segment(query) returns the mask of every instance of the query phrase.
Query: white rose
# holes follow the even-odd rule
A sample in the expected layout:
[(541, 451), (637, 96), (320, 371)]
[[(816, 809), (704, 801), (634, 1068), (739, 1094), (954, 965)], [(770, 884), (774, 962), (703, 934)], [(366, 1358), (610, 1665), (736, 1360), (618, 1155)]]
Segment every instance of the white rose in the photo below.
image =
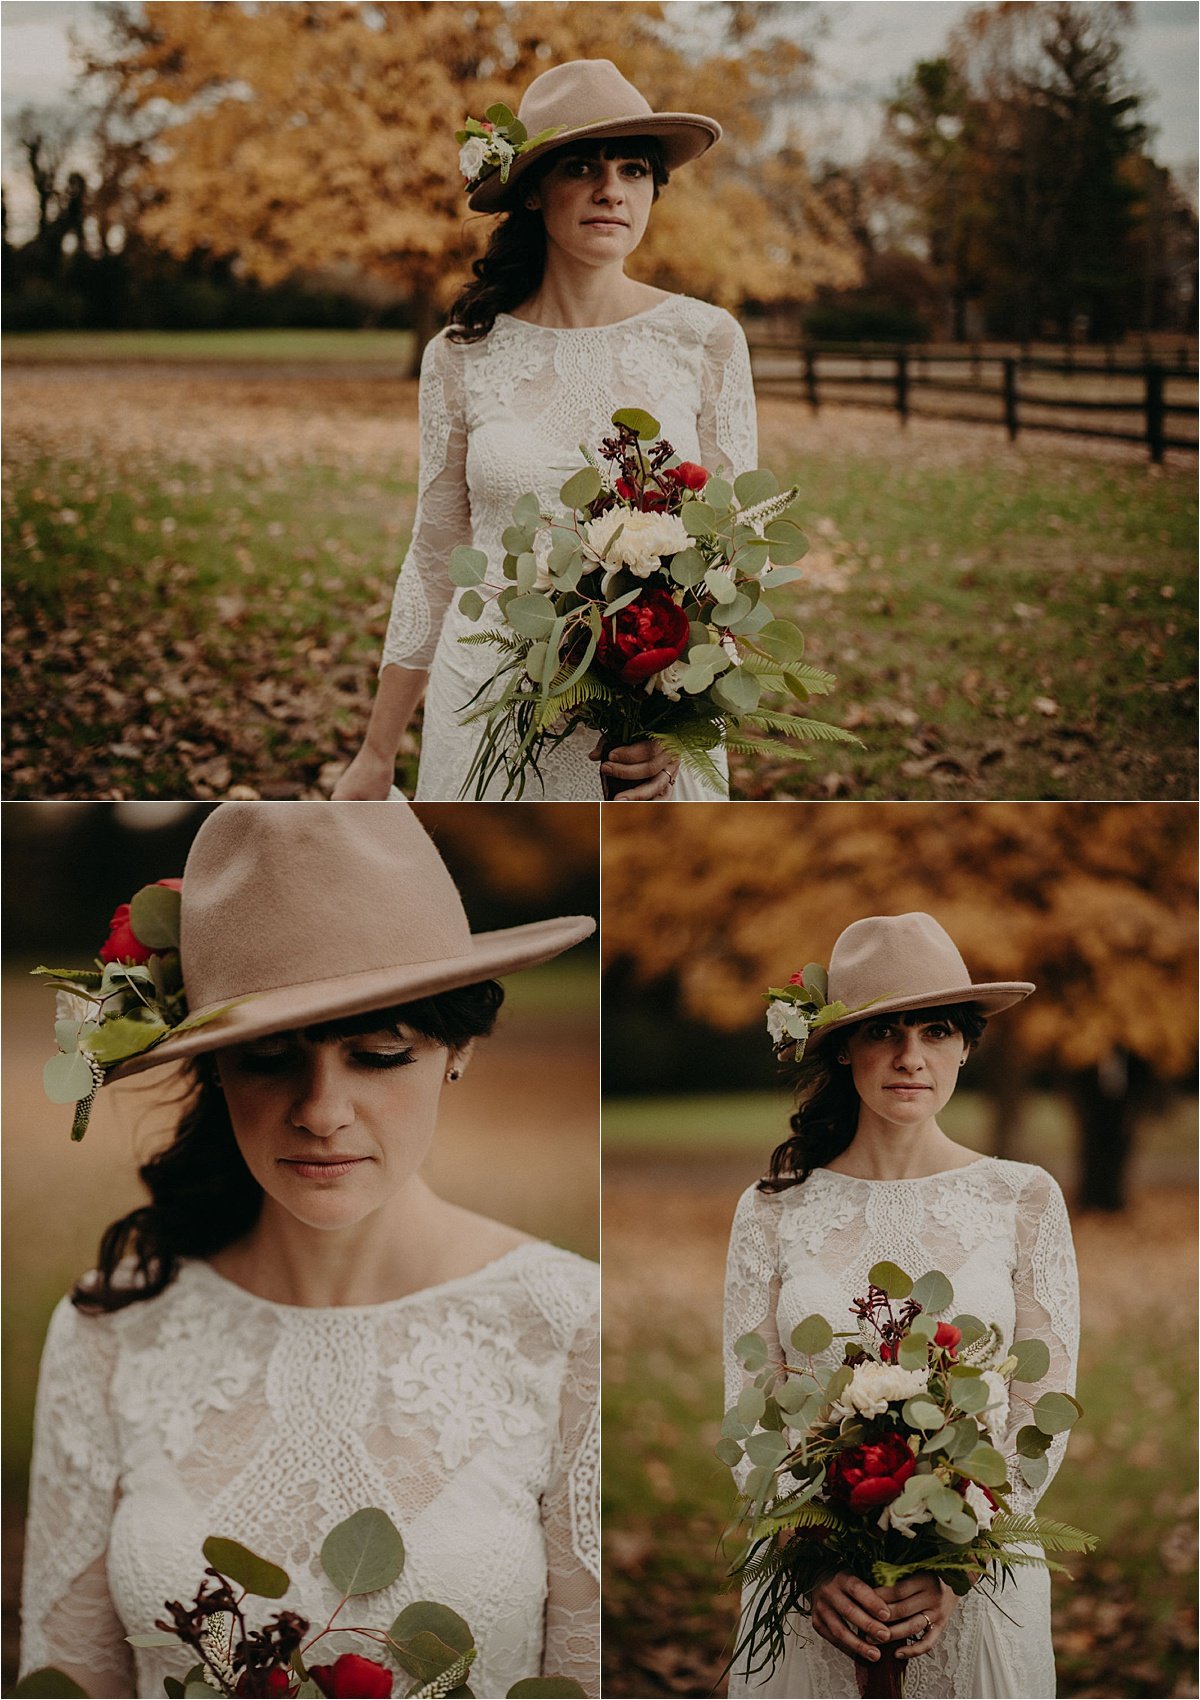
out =
[[(691, 541), (678, 516), (658, 513), (646, 513), (618, 505), (585, 526), (585, 533), (590, 550), (612, 571), (622, 566), (627, 567), (636, 576), (645, 578), (658, 569), (661, 557), (673, 555), (688, 547)], [(613, 543), (618, 527), (622, 531)]]
[(932, 1520), (932, 1514), (926, 1501), (919, 1501), (905, 1509), (898, 1509), (899, 1501), (894, 1501), (883, 1508), (877, 1522), (881, 1530), (893, 1529), (907, 1538), (913, 1539), (918, 1525)]
[(682, 662), (676, 661), (661, 671), (652, 675), (646, 682), (645, 689), (648, 694), (657, 689), (671, 701), (679, 701), (681, 693), (681, 682), (685, 668)]
[(928, 1368), (909, 1371), (895, 1365), (869, 1362), (855, 1366), (851, 1381), (831, 1407), (833, 1415), (842, 1419), (856, 1416), (875, 1417), (885, 1412), (890, 1401), (907, 1399), (927, 1390)]
[(768, 1005), (766, 1018), (769, 1034), (773, 1044), (778, 1045), (786, 1038), (802, 1041), (807, 1039), (809, 1029), (807, 1020), (798, 1007), (784, 1000), (775, 999)]
[(534, 585), (535, 590), (542, 592), (551, 590), (552, 582), (549, 569), (549, 558), (554, 543), (553, 532), (548, 528), (542, 527), (537, 530), (534, 536), (532, 547), (537, 572)]
[(994, 1509), (979, 1486), (972, 1482), (968, 1482), (964, 1496), (966, 1503), (973, 1511), (980, 1529), (985, 1530), (990, 1528), (994, 1517)]
[(1009, 1398), (1008, 1382), (997, 1371), (989, 1369), (982, 1372), (981, 1378), (988, 1392), (987, 1407), (981, 1420), (993, 1436), (1003, 1433), (1007, 1421)]
[(486, 162), (487, 145), (483, 139), (473, 135), (462, 145), (459, 155), (459, 168), (466, 180), (471, 183), (479, 176)]

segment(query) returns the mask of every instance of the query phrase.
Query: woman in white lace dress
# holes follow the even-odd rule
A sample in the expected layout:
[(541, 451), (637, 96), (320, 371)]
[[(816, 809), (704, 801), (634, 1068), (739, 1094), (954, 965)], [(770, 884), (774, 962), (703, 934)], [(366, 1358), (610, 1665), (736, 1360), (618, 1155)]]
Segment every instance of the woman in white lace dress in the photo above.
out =
[[(1050, 1348), (1051, 1368), (1034, 1390), (1014, 1382), (1005, 1453), (1012, 1459), (1024, 1394), (1074, 1390), (1079, 1301), (1069, 1221), (1059, 1186), (1041, 1167), (979, 1156), (947, 1138), (936, 1121), (991, 1013), (1015, 1003), (1034, 989), (1029, 983), (974, 984), (953, 942), (932, 916), (911, 914), (856, 921), (837, 940), (829, 968), (828, 998), (855, 1012), (803, 1039), (793, 1135), (774, 1151), (768, 1177), (746, 1191), (737, 1207), (729, 1249), (725, 1313), (727, 1404), (735, 1401), (747, 1377), (733, 1349), (740, 1335), (757, 1329), (776, 1351), (806, 1315), (848, 1319), (851, 1301), (867, 1293), (867, 1273), (877, 1261), (894, 1261), (915, 1277), (934, 1267), (951, 1279), (957, 1309), (998, 1325), (1005, 1339), (1038, 1337)], [(877, 1644), (898, 1644), (908, 1696), (1054, 1696), (1048, 1573), (1030, 1567), (993, 1602), (976, 1591), (960, 1599), (935, 1578), (915, 1577), (885, 1589), (844, 1573), (832, 1575), (813, 1591), (810, 1616), (796, 1616), (782, 1662), (768, 1673), (735, 1669), (728, 1692), (741, 1696), (857, 1696), (865, 1662), (878, 1659)], [(1010, 1504), (1016, 1513), (1030, 1513), (1041, 1494), (1024, 1487), (1012, 1464)], [(1048, 1483), (1063, 1459), (1065, 1433), (1050, 1447)], [(842, 1355), (838, 1343), (825, 1354), (828, 1368)], [(793, 1036), (780, 1032), (781, 1054), (788, 1055)]]
[[(424, 351), (420, 387), (421, 465), (412, 543), (398, 580), (376, 697), (364, 743), (334, 792), (337, 798), (385, 797), (392, 782), (397, 746), (423, 694), (425, 703), (417, 798), (455, 799), (466, 781), (480, 731), (461, 724), (460, 713), (495, 668), (495, 651), (457, 641), (481, 626), (460, 614), (447, 566), (452, 547), (468, 541), (489, 557), (488, 585), (504, 588), (502, 535), (517, 497), (531, 489), (551, 508), (566, 477), (581, 465), (580, 444), (599, 445), (617, 408), (637, 406), (651, 412), (680, 456), (737, 474), (757, 464), (756, 414), (746, 339), (732, 315), (703, 301), (658, 290), (625, 276), (625, 262), (638, 246), (667, 172), (703, 151), (721, 134), (714, 120), (691, 114), (657, 114), (609, 61), (572, 61), (541, 74), (527, 90), (518, 114), (532, 136), (558, 125), (554, 139), (515, 158), (503, 185), (495, 168), (473, 189), (472, 207), (505, 213), (442, 333)], [(651, 741), (611, 751), (602, 771), (631, 785), (620, 800), (715, 800), (719, 797)], [(597, 800), (602, 788), (596, 737), (580, 728), (544, 760), (545, 793), (534, 783), (527, 799)]]
[[(222, 1012), (120, 1066), (123, 1073), (182, 1058), (192, 1071), (191, 1092), (172, 1143), (141, 1169), (152, 1201), (106, 1231), (97, 1268), (53, 1314), (40, 1373), (23, 1592), (23, 1670), (57, 1666), (93, 1696), (156, 1695), (194, 1661), (183, 1646), (131, 1650), (125, 1635), (150, 1631), (168, 1599), (190, 1604), (203, 1578), (205, 1538), (229, 1535), (285, 1568), (292, 1585), (282, 1600), (246, 1599), (249, 1628), (287, 1609), (323, 1630), (340, 1597), (320, 1566), (320, 1545), (333, 1526), (365, 1507), (381, 1507), (403, 1535), (407, 1562), (395, 1584), (343, 1610), (338, 1623), (384, 1629), (414, 1599), (447, 1604), (469, 1623), (479, 1652), (469, 1679), (476, 1696), (502, 1696), (520, 1679), (556, 1674), (598, 1693), (598, 1269), (586, 1260), (437, 1198), (418, 1172), (435, 1133), (440, 1095), (458, 1079), (504, 998), (494, 976), (550, 958), (594, 930), (588, 917), (560, 918), (473, 936), (447, 868), (406, 803), (225, 804), (206, 819), (188, 857), (182, 890), (180, 957), (192, 1013)], [(307, 1662), (331, 1666), (345, 1652), (389, 1661), (374, 1642), (340, 1632), (318, 1642)]]

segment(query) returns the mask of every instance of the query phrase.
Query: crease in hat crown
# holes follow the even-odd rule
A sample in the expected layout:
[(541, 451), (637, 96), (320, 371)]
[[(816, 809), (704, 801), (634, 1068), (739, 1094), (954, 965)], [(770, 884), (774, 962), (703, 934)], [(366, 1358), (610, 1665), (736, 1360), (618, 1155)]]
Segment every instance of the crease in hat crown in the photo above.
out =
[(468, 203), (474, 210), (503, 210), (515, 183), (535, 159), (570, 142), (644, 133), (659, 138), (667, 165), (671, 170), (698, 156), (722, 137), (721, 125), (709, 116), (686, 112), (655, 112), (647, 100), (610, 59), (578, 59), (548, 68), (532, 80), (522, 96), (516, 115), (531, 137), (553, 128), (557, 133), (543, 144), (516, 155), (505, 183), (501, 183), (498, 169), (492, 171), (471, 190)]
[(596, 929), (591, 916), (564, 916), (473, 934), (456, 885), (433, 841), (407, 802), (333, 802), (225, 803), (211, 813), (198, 831), (184, 870), (179, 943), (190, 1021), (218, 1012), (205, 1026), (179, 1031), (107, 1071), (110, 1079), (253, 1038), (409, 1002), (544, 962), (579, 942)]

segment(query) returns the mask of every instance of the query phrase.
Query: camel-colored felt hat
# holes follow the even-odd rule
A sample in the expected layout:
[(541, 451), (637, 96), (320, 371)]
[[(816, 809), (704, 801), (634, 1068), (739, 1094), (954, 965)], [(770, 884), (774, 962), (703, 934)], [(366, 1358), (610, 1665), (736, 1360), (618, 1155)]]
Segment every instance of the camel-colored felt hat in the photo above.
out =
[(892, 1012), (969, 1003), (992, 1015), (1021, 1001), (1037, 988), (1030, 982), (974, 982), (957, 947), (939, 921), (925, 912), (911, 912), (897, 916), (877, 916), (860, 919), (846, 927), (835, 942), (828, 967), (828, 1003), (843, 1003), (851, 1013), (810, 1032), (808, 1050), (842, 1027)]
[(590, 916), (561, 917), (473, 935), (457, 888), (434, 844), (408, 803), (386, 802), (259, 802), (222, 804), (208, 816), (194, 839), (185, 867), (180, 908), (180, 953), (190, 1020), (212, 1016), (203, 1026), (178, 1033), (109, 1070), (108, 1080), (274, 1033), (409, 1002), (544, 962), (584, 940), (596, 927)]
[(650, 135), (660, 140), (666, 165), (672, 170), (705, 152), (722, 136), (721, 126), (713, 118), (693, 113), (655, 113), (645, 98), (609, 59), (572, 60), (544, 71), (532, 81), (522, 97), (517, 116), (531, 139), (552, 128), (557, 133), (542, 143), (516, 155), (509, 168), (507, 181), (503, 183), (497, 166), (472, 190), (467, 203), (473, 210), (489, 212), (504, 210), (510, 203), (515, 185), (532, 163), (547, 152), (571, 143), (634, 135)]

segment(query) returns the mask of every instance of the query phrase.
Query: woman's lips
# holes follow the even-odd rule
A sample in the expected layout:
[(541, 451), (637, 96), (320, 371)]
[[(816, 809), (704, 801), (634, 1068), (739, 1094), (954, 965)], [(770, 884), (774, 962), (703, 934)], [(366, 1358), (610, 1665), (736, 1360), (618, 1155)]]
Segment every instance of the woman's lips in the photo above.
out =
[(360, 1164), (371, 1160), (364, 1157), (341, 1157), (329, 1159), (281, 1159), (280, 1161), (294, 1173), (302, 1178), (321, 1180), (332, 1180), (347, 1174)]
[(932, 1089), (928, 1084), (922, 1083), (897, 1083), (886, 1086), (885, 1090), (896, 1092), (910, 1092), (931, 1090)]

